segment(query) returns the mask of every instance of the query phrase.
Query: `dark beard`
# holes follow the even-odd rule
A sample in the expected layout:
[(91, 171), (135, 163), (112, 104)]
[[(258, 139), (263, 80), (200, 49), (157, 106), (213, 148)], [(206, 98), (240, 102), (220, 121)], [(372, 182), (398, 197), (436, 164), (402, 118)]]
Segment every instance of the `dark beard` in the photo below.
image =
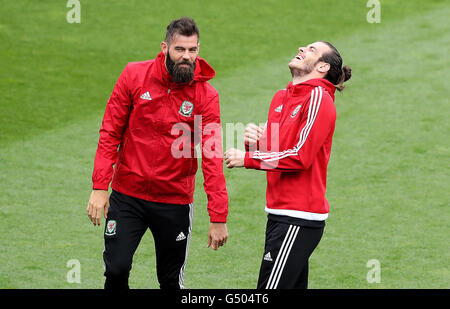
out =
[[(195, 63), (191, 63), (187, 61), (183, 61), (177, 64), (173, 61), (172, 60), (169, 53), (168, 52), (166, 59), (166, 65), (168, 72), (172, 77), (172, 80), (177, 83), (188, 83), (193, 80), (194, 77)], [(189, 66), (188, 68), (182, 67), (180, 67), (180, 64), (188, 64)]]

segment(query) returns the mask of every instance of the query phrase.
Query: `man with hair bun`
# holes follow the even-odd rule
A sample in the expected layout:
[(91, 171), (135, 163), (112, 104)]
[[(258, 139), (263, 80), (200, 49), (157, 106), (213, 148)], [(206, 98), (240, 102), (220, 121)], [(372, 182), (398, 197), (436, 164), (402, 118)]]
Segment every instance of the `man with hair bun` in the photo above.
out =
[(244, 139), (246, 152), (231, 148), (225, 154), (227, 168), (240, 167), (267, 171), (266, 211), (268, 215), (266, 230), (265, 250), (262, 259), (257, 287), (261, 289), (284, 289), (307, 288), (308, 280), (308, 260), (321, 239), (329, 211), (329, 204), (325, 197), (327, 172), (336, 118), (336, 110), (334, 104), (334, 90), (343, 91), (345, 82), (351, 78), (351, 70), (350, 66), (342, 66), (342, 59), (336, 48), (329, 42), (319, 41), (298, 49), (298, 53), (289, 63), (292, 79), (285, 89), (278, 91), (273, 98), (269, 108), (268, 119), (265, 126), (261, 127), (251, 124), (246, 129)]

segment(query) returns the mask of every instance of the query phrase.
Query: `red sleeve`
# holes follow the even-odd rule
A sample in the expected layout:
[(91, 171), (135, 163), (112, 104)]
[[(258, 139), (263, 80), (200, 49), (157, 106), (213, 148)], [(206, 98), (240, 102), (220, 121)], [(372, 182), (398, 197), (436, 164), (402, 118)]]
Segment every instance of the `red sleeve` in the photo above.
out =
[[(322, 96), (322, 89), (319, 87), (312, 91), (307, 113), (308, 117), (303, 117), (296, 137), (290, 142), (291, 148), (273, 152), (263, 152), (257, 151), (245, 153), (245, 168), (269, 170), (288, 171), (295, 171), (307, 169), (310, 167), (318, 152), (328, 137), (335, 123), (336, 117), (336, 111), (332, 99), (328, 96)], [(280, 138), (284, 132), (279, 132)]]
[(201, 144), (202, 154), (202, 168), (204, 179), (204, 188), (207, 195), (208, 203), (207, 207), (211, 222), (226, 222), (228, 213), (228, 198), (224, 174), (223, 173), (223, 155), (221, 131), (220, 116), (219, 97), (217, 93), (212, 97), (202, 110), (202, 118), (201, 132), (202, 140)]
[(130, 93), (127, 82), (127, 67), (125, 67), (118, 80), (107, 103), (100, 131), (100, 137), (94, 163), (94, 169), (92, 177), (93, 185), (93, 189), (97, 189), (108, 190), (111, 180), (113, 172), (113, 166), (116, 162), (118, 154), (118, 147), (122, 140), (123, 130), (127, 123), (131, 105), (131, 100)]

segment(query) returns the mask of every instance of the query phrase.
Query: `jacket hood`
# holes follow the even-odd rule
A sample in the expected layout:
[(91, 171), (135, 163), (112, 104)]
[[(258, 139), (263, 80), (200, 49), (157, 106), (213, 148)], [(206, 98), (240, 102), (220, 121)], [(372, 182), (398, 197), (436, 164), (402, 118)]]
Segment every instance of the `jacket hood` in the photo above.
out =
[(304, 93), (306, 89), (306, 91), (310, 91), (310, 88), (314, 88), (318, 86), (325, 88), (325, 90), (329, 93), (333, 100), (334, 102), (335, 87), (332, 83), (325, 79), (319, 78), (321, 79), (311, 79), (301, 83), (294, 85), (293, 85), (291, 81), (288, 85), (288, 89), (289, 88), (293, 91), (293, 95), (300, 95)]
[[(215, 76), (215, 72), (213, 68), (201, 57), (197, 56), (196, 61), (195, 60), (196, 66), (194, 72), (194, 79), (190, 82), (197, 81), (207, 81), (211, 79)], [(152, 75), (158, 79), (164, 84), (171, 83), (171, 77), (166, 68), (165, 63), (165, 54), (161, 51), (157, 56), (155, 60), (155, 64), (152, 70)]]

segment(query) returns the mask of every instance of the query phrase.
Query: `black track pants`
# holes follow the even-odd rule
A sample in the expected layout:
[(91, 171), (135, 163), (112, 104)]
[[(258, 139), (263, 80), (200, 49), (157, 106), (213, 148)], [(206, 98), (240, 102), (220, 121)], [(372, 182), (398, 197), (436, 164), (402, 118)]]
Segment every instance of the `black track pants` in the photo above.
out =
[(310, 227), (291, 224), (272, 220), (269, 218), (267, 223), (266, 232), (265, 248), (260, 270), (257, 289), (306, 289), (308, 281), (308, 261), (310, 256), (318, 244), (323, 234), (324, 226), (318, 227)]
[(149, 228), (152, 232), (155, 244), (157, 276), (161, 288), (167, 288), (178, 289), (183, 288), (184, 272), (187, 259), (192, 228), (193, 204), (181, 205), (158, 203), (146, 201), (113, 191), (110, 197), (110, 205), (105, 225), (104, 239), (105, 245), (103, 256), (105, 271), (105, 289), (129, 289), (128, 282), (129, 274), (131, 269), (133, 256), (145, 232)]

